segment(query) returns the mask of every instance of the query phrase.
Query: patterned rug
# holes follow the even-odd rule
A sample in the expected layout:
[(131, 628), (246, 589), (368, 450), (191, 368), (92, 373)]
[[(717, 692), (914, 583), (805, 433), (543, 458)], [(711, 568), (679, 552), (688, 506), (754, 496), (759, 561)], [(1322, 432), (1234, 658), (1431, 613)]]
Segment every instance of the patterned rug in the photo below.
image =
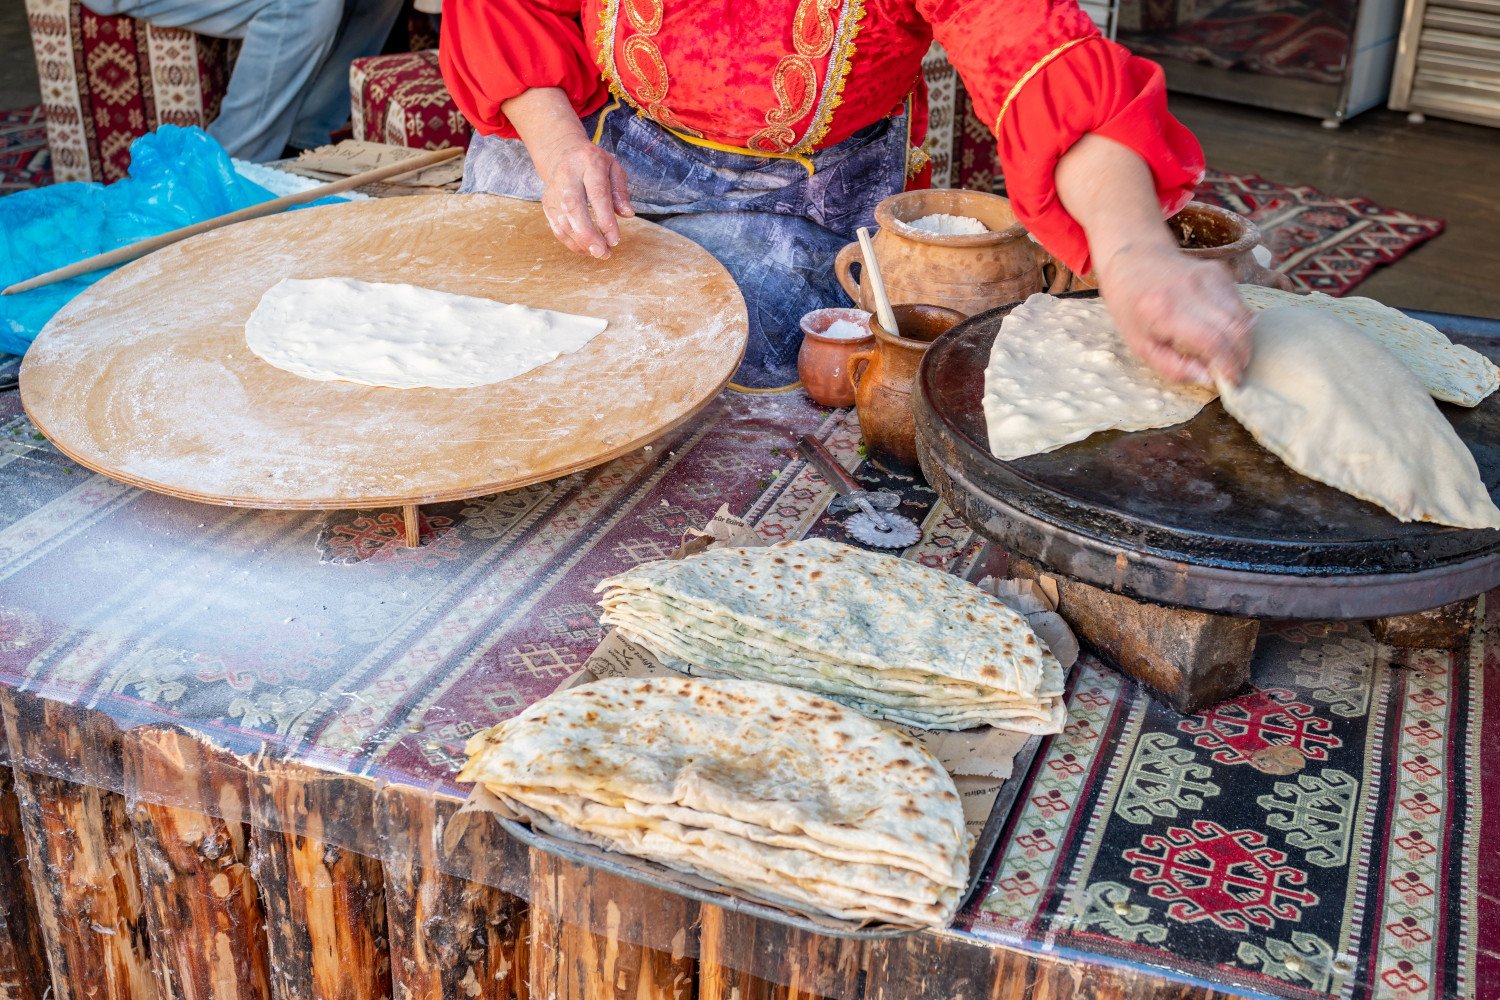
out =
[[(1087, 659), (1075, 678), (1069, 724), (1034, 771), (969, 929), (980, 936), (1042, 938), (1054, 945), (1180, 971), (1197, 979), (1286, 998), (1475, 997), (1500, 984), (1476, 972), (1475, 960), (1485, 961), (1472, 886), (1496, 859), (1480, 850), (1478, 762), (1500, 742), (1493, 720), (1481, 725), (1485, 691), (1500, 682), (1500, 663), (1481, 636), (1468, 654), (1399, 653), (1374, 642), (1361, 624), (1288, 625), (1263, 634), (1253, 672), (1254, 692), (1198, 716), (1183, 717), (1161, 707), (1119, 676)], [(1489, 627), (1500, 622), (1492, 598)]]
[(1307, 186), (1286, 186), (1252, 175), (1236, 175), (1210, 169), (1195, 198), (1227, 208), (1251, 219), (1259, 226), (1277, 269), (1286, 272), (1299, 287), (1342, 297), (1380, 266), (1394, 262), (1444, 231), (1446, 221), (1384, 207), (1364, 198), (1340, 198)]
[(11, 111), (0, 111), (0, 195), (41, 186), (52, 182), (52, 173), (45, 126), (41, 107)]

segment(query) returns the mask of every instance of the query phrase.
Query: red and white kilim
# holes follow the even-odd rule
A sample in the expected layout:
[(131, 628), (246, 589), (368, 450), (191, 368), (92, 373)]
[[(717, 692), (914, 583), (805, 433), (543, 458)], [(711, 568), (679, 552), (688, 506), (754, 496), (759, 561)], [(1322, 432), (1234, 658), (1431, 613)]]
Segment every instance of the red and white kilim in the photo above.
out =
[(54, 178), (59, 181), (111, 181), (126, 175), (130, 142), (161, 124), (204, 125), (217, 114), (238, 44), (177, 29), (155, 27), (130, 18), (95, 15), (75, 0), (25, 0), (41, 86)]

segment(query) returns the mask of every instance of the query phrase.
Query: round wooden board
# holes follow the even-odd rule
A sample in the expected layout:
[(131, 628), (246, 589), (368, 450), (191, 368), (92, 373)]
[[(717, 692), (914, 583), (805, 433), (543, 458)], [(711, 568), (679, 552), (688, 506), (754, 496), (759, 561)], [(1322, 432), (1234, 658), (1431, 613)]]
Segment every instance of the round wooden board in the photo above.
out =
[[(35, 341), (21, 369), (22, 402), (37, 428), (83, 466), (134, 485), (195, 501), (266, 508), (319, 509), (416, 504), (482, 495), (549, 479), (607, 461), (653, 440), (707, 404), (732, 376), (747, 343), (747, 315), (741, 294), (722, 266), (693, 242), (643, 220), (622, 220), (622, 243), (607, 262), (574, 255), (556, 242), (536, 204), (482, 194), (379, 199), (297, 211), (228, 227), (158, 251), (102, 279), (62, 310)], [(607, 319), (609, 327), (582, 349), (511, 380), (473, 389), (394, 389), (310, 380), (272, 367), (247, 349), (243, 327), (265, 291), (281, 279), (328, 276), (408, 284)]]

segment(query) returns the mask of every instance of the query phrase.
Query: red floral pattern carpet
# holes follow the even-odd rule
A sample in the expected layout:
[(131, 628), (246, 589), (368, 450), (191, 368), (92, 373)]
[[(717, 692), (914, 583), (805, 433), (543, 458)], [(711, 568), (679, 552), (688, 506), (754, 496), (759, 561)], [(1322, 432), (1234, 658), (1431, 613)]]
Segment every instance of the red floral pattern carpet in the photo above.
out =
[(1396, 261), (1444, 231), (1444, 220), (1384, 207), (1368, 199), (1335, 197), (1311, 187), (1282, 185), (1254, 175), (1237, 175), (1211, 170), (1196, 195), (1197, 200), (1215, 204), (1248, 217), (1259, 226), (1276, 268), (1286, 272), (1299, 287), (1341, 297), (1381, 266)]

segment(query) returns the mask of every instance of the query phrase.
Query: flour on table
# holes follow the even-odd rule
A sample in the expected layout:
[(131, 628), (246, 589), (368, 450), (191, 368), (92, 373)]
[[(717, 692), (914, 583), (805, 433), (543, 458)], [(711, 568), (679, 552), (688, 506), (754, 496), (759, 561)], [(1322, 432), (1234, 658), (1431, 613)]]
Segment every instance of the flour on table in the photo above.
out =
[(970, 217), (939, 213), (928, 215), (906, 224), (913, 228), (940, 235), (977, 235), (991, 231), (980, 221)]
[(391, 388), (471, 388), (508, 380), (584, 347), (608, 326), (605, 320), (437, 291), (405, 284), (366, 282), (348, 278), (284, 279), (265, 293), (246, 323), (246, 343), (254, 353), (273, 366), (318, 381), (340, 380)]

